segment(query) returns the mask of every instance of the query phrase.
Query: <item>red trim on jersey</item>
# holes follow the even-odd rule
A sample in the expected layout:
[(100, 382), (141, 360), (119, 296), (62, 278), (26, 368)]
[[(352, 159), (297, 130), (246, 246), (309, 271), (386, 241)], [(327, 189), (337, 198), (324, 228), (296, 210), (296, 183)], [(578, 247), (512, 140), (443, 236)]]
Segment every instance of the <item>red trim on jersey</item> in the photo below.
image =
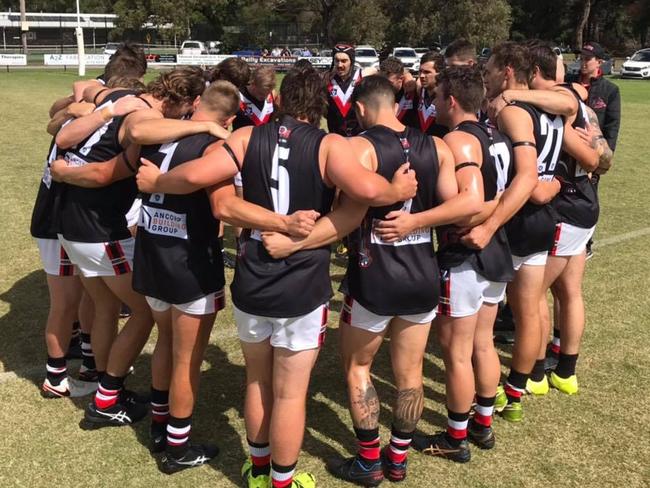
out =
[(398, 102), (398, 112), (396, 115), (397, 119), (401, 121), (408, 112), (409, 110), (413, 109), (413, 104), (414, 96), (404, 93), (401, 98)]
[(334, 102), (342, 116), (345, 118), (352, 107), (352, 93), (363, 77), (360, 69), (357, 69), (352, 76), (353, 79), (345, 92), (344, 92), (333, 77), (330, 80), (327, 87), (328, 93), (330, 97)]
[(426, 89), (422, 87), (420, 94), (417, 110), (418, 118), (421, 131), (425, 134), (436, 119), (436, 111), (435, 106), (433, 102), (427, 106), (425, 100)]
[(244, 114), (247, 117), (252, 121), (255, 126), (263, 125), (269, 121), (274, 110), (273, 103), (274, 99), (272, 93), (267, 96), (261, 109), (253, 102), (242, 93), (240, 91), (240, 109)]

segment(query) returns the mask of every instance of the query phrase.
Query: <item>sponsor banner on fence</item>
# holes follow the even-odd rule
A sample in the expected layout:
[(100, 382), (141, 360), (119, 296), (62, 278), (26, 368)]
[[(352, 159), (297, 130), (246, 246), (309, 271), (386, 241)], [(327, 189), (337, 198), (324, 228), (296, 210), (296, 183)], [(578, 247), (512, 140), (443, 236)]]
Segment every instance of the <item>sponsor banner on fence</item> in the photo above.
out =
[(332, 58), (330, 57), (302, 57), (298, 59), (306, 59), (311, 62), (312, 65), (316, 68), (328, 68), (331, 66), (332, 62)]
[[(65, 66), (78, 65), (78, 54), (44, 54), (44, 64), (48, 65)], [(110, 56), (106, 54), (85, 54), (85, 64), (89, 66), (103, 66), (107, 64)]]
[(182, 65), (217, 65), (222, 61), (228, 58), (233, 57), (232, 55), (182, 55), (180, 54), (176, 56), (177, 60), (177, 64)]
[(20, 54), (0, 54), (0, 66), (26, 66), (27, 62), (26, 55)]

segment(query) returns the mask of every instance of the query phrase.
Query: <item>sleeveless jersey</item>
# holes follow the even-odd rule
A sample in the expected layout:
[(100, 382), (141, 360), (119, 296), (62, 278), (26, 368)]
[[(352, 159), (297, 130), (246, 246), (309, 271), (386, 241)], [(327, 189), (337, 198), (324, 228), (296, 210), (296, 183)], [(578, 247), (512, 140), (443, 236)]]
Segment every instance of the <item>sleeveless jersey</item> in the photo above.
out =
[[(512, 218), (506, 225), (506, 231), (513, 254), (517, 256), (526, 256), (551, 249), (554, 242), (555, 228), (557, 220), (557, 215), (550, 204), (538, 205), (528, 201)], [(564, 129), (564, 122), (562, 116), (549, 114), (527, 104), (515, 102), (515, 105), (525, 110), (530, 116), (533, 122), (535, 143), (537, 152), (537, 164), (538, 180), (543, 181), (550, 181), (555, 173), (562, 144)]]
[(39, 187), (32, 214), (30, 229), (30, 233), (34, 238), (51, 239), (57, 239), (56, 214), (60, 200), (62, 185), (52, 180), (50, 169), (50, 165), (57, 157), (59, 153), (58, 149), (53, 138), (51, 142), (47, 157), (43, 174)]
[[(436, 230), (439, 244), (438, 257), (441, 268), (449, 269), (468, 261), (475, 271), (490, 281), (501, 282), (508, 282), (514, 278), (514, 274), (511, 251), (505, 231), (503, 227), (496, 232), (486, 247), (480, 251), (469, 248), (460, 243), (456, 226), (440, 226)], [(454, 130), (465, 132), (474, 136), (480, 142), (482, 155), (481, 173), (483, 181), (484, 201), (491, 201), (509, 186), (514, 176), (514, 160), (510, 139), (496, 130), (479, 123), (467, 121), (458, 125)]]
[(328, 131), (332, 133), (336, 133), (347, 137), (359, 134), (362, 130), (356, 119), (355, 110), (352, 100), (352, 95), (356, 86), (359, 84), (362, 78), (362, 70), (357, 68), (347, 80), (343, 80), (337, 75), (330, 77), (327, 87), (328, 95), (328, 106), (327, 119)]
[[(325, 216), (331, 209), (336, 189), (327, 187), (322, 179), (319, 164), (319, 148), (325, 133), (317, 128), (286, 116), (279, 121), (273, 121), (253, 129), (241, 170), (244, 199), (280, 214), (288, 215), (298, 210), (314, 210)], [(246, 230), (242, 233), (234, 279), (231, 288), (233, 302), (242, 311), (255, 315), (283, 318), (295, 317), (307, 314), (331, 299), (332, 291), (329, 273), (330, 251), (329, 246), (311, 250), (300, 251), (284, 259), (273, 259), (264, 248), (258, 230)]]
[[(131, 206), (137, 193), (137, 189), (134, 178), (128, 178), (100, 188), (84, 188), (72, 185), (64, 185), (65, 187), (59, 221), (60, 232), (67, 240), (79, 242), (105, 242), (129, 238), (131, 235), (127, 227), (125, 215)], [(75, 147), (63, 151), (65, 158), (69, 165), (82, 166), (90, 162), (102, 162), (110, 160), (124, 150), (118, 139), (119, 131), (125, 117), (114, 117)], [(110, 104), (114, 103), (120, 98), (137, 93), (130, 90), (120, 90), (107, 95), (102, 103), (96, 110), (100, 110)]]
[(274, 111), (274, 100), (271, 92), (265, 100), (261, 101), (251, 95), (247, 89), (243, 88), (240, 92), (240, 107), (233, 122), (233, 130), (248, 126), (258, 126), (268, 122)]
[[(599, 215), (599, 204), (597, 192), (588, 174), (575, 159), (565, 152), (561, 152), (560, 161), (557, 168), (557, 176), (561, 179), (562, 187), (560, 192), (551, 203), (558, 214), (561, 221), (582, 228), (590, 228), (596, 225)], [(589, 124), (589, 117), (586, 104), (580, 98), (570, 84), (563, 84), (566, 88), (570, 90), (578, 100), (579, 108), (572, 126), (576, 128), (587, 128)]]
[(436, 122), (437, 116), (436, 109), (432, 99), (430, 99), (428, 93), (425, 88), (421, 88), (419, 93), (414, 97), (412, 113), (414, 114), (408, 118), (406, 124), (412, 127), (419, 129), (422, 133), (433, 136), (442, 137), (449, 132), (446, 127)]
[(341, 289), (374, 314), (389, 316), (424, 313), (436, 308), (439, 298), (439, 272), (432, 242), (432, 228), (417, 229), (396, 243), (385, 243), (373, 230), (374, 224), (385, 217), (391, 211), (400, 209), (414, 213), (425, 211), (438, 205), (435, 193), (439, 170), (439, 163), (435, 145), (431, 138), (408, 126), (401, 134), (384, 126), (374, 126), (360, 135), (367, 139), (374, 147), (378, 162), (377, 173), (388, 180), (392, 179), (395, 172), (404, 162), (409, 160), (419, 182), (416, 196), (412, 199), (389, 206), (370, 208), (361, 225), (349, 238), (350, 251), (347, 270)]
[[(219, 222), (213, 216), (206, 191), (202, 189), (186, 195), (162, 194), (142, 194), (142, 208), (136, 238), (133, 272), (133, 288), (138, 292), (170, 303), (179, 304), (190, 302), (223, 288), (225, 283), (223, 261), (218, 238)], [(207, 134), (195, 134), (167, 144), (143, 147), (142, 155), (158, 166), (163, 173), (194, 159), (201, 157), (207, 147), (219, 139)]]
[(403, 88), (398, 91), (395, 97), (396, 102), (398, 105), (396, 116), (398, 120), (399, 120), (406, 125), (411, 125), (407, 122), (413, 117), (414, 111), (414, 93), (406, 94)]

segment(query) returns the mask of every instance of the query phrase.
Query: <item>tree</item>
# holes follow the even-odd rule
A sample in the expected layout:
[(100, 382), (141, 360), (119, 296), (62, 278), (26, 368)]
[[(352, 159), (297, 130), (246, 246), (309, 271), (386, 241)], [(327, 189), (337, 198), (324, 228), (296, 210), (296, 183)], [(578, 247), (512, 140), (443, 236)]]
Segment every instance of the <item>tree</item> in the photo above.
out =
[(591, 9), (592, 0), (582, 0), (582, 10), (579, 18), (577, 24), (576, 29), (575, 44), (577, 48), (583, 45), (583, 36), (589, 17)]

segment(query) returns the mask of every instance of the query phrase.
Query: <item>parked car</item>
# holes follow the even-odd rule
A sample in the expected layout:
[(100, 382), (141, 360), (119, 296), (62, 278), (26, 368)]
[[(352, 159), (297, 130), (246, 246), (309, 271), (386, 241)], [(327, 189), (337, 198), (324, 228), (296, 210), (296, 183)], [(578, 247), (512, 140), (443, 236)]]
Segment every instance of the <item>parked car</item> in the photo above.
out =
[(355, 65), (360, 68), (366, 68), (370, 67), (377, 68), (379, 67), (379, 57), (376, 50), (372, 46), (366, 45), (360, 45), (355, 48)]
[(416, 52), (413, 48), (409, 47), (394, 47), (391, 55), (399, 59), (403, 63), (405, 68), (409, 70), (414, 72), (419, 71), (419, 67), (420, 63)]
[(419, 59), (421, 59), (423, 55), (430, 51), (431, 51), (431, 49), (424, 47), (418, 47), (413, 49), (415, 51), (418, 58)]
[(191, 40), (187, 40), (182, 43), (180, 50), (180, 55), (201, 55), (208, 54), (208, 51), (204, 43), (200, 41)]
[(246, 47), (232, 52), (233, 55), (241, 57), (244, 56), (261, 56), (262, 52), (261, 48), (251, 47)]
[[(580, 58), (578, 55), (575, 60), (566, 67), (566, 73), (569, 75), (579, 75), (581, 70), (581, 63)], [(610, 59), (604, 60), (601, 66), (601, 70), (604, 75), (611, 75), (613, 68), (613, 62), (611, 58)]]
[(322, 57), (331, 57), (332, 55), (332, 49), (325, 48), (327, 49), (321, 49), (319, 56)]
[(109, 55), (113, 55), (114, 54), (121, 44), (119, 43), (107, 43), (103, 51), (103, 54)]
[(633, 56), (627, 58), (621, 67), (620, 73), (622, 78), (631, 78), (646, 79), (650, 78), (650, 48), (645, 48), (634, 53)]

